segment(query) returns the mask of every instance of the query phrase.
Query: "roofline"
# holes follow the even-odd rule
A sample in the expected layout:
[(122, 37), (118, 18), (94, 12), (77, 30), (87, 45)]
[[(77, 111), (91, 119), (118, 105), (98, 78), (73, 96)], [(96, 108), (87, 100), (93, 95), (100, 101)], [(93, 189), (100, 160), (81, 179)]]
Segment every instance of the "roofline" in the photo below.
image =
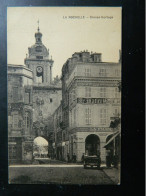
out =
[(10, 64), (7, 65), (9, 69), (9, 67), (14, 67), (27, 70), (31, 72), (34, 72), (32, 70), (23, 65)]

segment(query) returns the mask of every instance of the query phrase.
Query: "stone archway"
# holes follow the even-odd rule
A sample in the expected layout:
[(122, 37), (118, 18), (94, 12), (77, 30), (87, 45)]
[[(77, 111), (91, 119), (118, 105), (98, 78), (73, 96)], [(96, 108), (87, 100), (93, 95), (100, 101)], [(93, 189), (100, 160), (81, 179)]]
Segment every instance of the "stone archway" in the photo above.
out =
[(33, 157), (36, 158), (48, 158), (48, 152), (49, 144), (47, 140), (45, 140), (47, 139), (41, 136), (39, 136), (35, 138), (33, 142)]
[(100, 154), (100, 140), (98, 136), (94, 134), (91, 134), (87, 136), (85, 140), (85, 154), (90, 155), (88, 156)]

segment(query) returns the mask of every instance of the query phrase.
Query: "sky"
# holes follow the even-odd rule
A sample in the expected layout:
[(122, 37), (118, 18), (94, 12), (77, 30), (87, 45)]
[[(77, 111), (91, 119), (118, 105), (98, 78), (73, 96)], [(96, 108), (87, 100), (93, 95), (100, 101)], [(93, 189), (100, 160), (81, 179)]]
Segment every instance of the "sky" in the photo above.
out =
[[(7, 58), (8, 64), (13, 64), (24, 65), (24, 58), (26, 57), (26, 53), (28, 53), (28, 48), (35, 44), (35, 39), (34, 35), (37, 31), (38, 25), (37, 21), (39, 20), (40, 31), (43, 35), (42, 40), (43, 43), (49, 50), (50, 55), (54, 61), (53, 70), (53, 77), (59, 75), (60, 77), (62, 67), (66, 60), (71, 57), (74, 52), (78, 52), (86, 50), (99, 53), (102, 53), (102, 61), (107, 62), (117, 62), (119, 59), (119, 51), (121, 48), (121, 8), (117, 7), (112, 8), (112, 7), (107, 8), (99, 7), (8, 7), (7, 12)], [(79, 16), (79, 18), (72, 18), (72, 16)]]

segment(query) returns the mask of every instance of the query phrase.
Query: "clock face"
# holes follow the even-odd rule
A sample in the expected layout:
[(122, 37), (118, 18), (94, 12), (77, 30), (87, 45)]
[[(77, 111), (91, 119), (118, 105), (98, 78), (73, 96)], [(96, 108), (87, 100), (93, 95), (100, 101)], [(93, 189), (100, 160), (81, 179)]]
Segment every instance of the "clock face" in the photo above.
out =
[(37, 68), (37, 72), (40, 73), (42, 73), (43, 70), (41, 66), (38, 66)]

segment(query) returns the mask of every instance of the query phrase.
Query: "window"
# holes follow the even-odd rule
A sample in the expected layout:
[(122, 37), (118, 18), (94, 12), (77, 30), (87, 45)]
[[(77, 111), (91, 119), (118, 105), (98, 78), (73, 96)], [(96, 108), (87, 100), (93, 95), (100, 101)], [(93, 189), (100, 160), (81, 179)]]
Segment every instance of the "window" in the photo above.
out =
[(91, 124), (91, 109), (89, 108), (85, 108), (85, 122), (87, 125)]
[(119, 90), (117, 86), (115, 89), (115, 98), (118, 98), (119, 94)]
[(70, 92), (69, 97), (69, 102), (72, 103), (72, 92)]
[(118, 114), (118, 109), (116, 107), (115, 112), (115, 114)]
[(13, 87), (13, 101), (16, 102), (18, 101), (18, 87)]
[(120, 70), (116, 69), (115, 72), (115, 76), (120, 76)]
[(76, 109), (73, 110), (74, 114), (73, 112), (74, 116), (74, 118), (73, 116), (74, 120), (74, 125), (76, 122)]
[(67, 126), (67, 115), (65, 111), (64, 114), (64, 125)]
[(53, 101), (52, 97), (51, 99), (50, 97), (50, 103), (54, 102)]
[(9, 152), (8, 150), (9, 154), (9, 158), (12, 159), (16, 159), (16, 145), (9, 145)]
[(103, 109), (100, 109), (100, 124), (105, 125), (106, 123), (107, 110), (105, 108), (101, 108)]
[(101, 98), (105, 98), (106, 96), (106, 87), (101, 87), (100, 90), (100, 96)]
[(12, 116), (8, 116), (8, 125), (10, 125), (11, 127), (12, 123)]
[(18, 116), (19, 115), (15, 114), (13, 116), (13, 128), (18, 128)]
[(28, 104), (30, 103), (30, 92), (25, 92), (25, 103)]
[(63, 133), (63, 141), (65, 141), (65, 133)]
[(36, 56), (37, 59), (43, 59), (43, 56)]
[(91, 97), (91, 87), (85, 87), (85, 97)]
[(74, 101), (76, 97), (75, 93), (75, 89), (73, 89), (72, 93), (72, 97), (73, 101)]
[(70, 113), (70, 118), (71, 128), (72, 126), (72, 110)]
[(31, 113), (27, 112), (25, 114), (25, 126), (27, 129), (31, 126), (30, 119), (31, 121), (30, 117), (30, 114)]
[(119, 117), (119, 108), (114, 108), (114, 115), (115, 117)]
[(40, 38), (38, 38), (37, 41), (40, 41)]
[(106, 69), (100, 69), (99, 75), (102, 76), (106, 76)]
[(37, 46), (36, 49), (37, 52), (42, 52), (42, 47), (41, 46)]
[(85, 76), (91, 76), (91, 69), (87, 68), (85, 70)]

